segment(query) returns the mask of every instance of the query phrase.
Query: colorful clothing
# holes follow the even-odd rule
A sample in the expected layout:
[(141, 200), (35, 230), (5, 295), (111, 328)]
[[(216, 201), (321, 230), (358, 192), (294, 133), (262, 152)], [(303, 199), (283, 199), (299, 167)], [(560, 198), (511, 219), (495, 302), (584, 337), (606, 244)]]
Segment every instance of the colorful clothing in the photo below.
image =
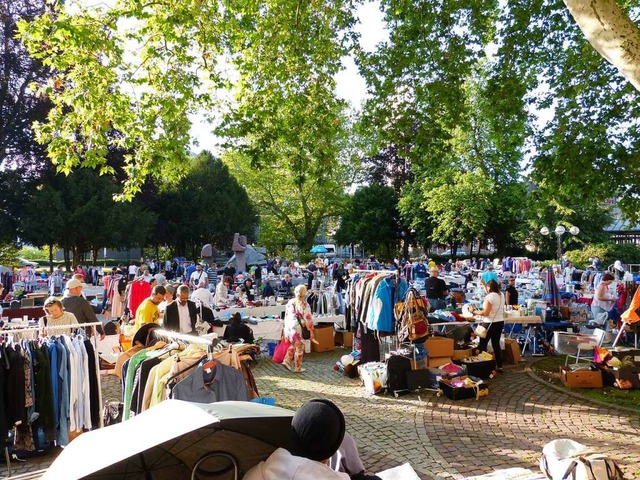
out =
[(135, 319), (136, 331), (144, 324), (153, 323), (159, 324), (160, 313), (157, 305), (150, 298), (146, 298), (139, 306), (136, 313)]

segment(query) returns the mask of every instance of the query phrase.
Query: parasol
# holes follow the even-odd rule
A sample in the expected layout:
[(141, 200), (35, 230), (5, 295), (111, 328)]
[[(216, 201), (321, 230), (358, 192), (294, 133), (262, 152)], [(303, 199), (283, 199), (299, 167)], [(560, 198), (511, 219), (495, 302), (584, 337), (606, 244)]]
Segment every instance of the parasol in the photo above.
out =
[(222, 472), (235, 464), (244, 472), (267, 457), (278, 447), (289, 448), (289, 432), (293, 411), (252, 402), (220, 402), (209, 404), (200, 404), (176, 400), (167, 400), (122, 423), (87, 432), (73, 440), (61, 453), (42, 478), (71, 480), (80, 478), (142, 480), (168, 479), (173, 480), (189, 479), (196, 466), (200, 473)]
[(548, 267), (547, 277), (545, 283), (544, 291), (542, 299), (547, 302), (548, 305), (557, 306), (561, 304), (559, 291), (557, 285), (554, 272), (552, 267)]
[(310, 251), (310, 253), (328, 253), (328, 250), (324, 247), (320, 245), (316, 245), (318, 246), (314, 246)]

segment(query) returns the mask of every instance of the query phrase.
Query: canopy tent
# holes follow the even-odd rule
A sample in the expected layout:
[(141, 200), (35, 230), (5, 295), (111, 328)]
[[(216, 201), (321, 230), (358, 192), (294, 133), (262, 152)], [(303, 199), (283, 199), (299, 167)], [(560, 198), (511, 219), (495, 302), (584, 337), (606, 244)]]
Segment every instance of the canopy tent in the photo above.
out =
[[(174, 480), (189, 479), (197, 463), (199, 473), (210, 473), (225, 470), (234, 462), (239, 466), (240, 476), (254, 465), (265, 459), (278, 447), (289, 448), (289, 433), (293, 411), (252, 402), (221, 402), (209, 404), (200, 404), (175, 400), (167, 400), (125, 422), (87, 432), (73, 440), (61, 453), (42, 478), (71, 480), (80, 478), (133, 480), (137, 479), (154, 480), (163, 479)], [(216, 455), (202, 463), (204, 457)]]
[[(258, 252), (251, 246), (247, 244), (245, 252), (245, 262), (247, 266), (254, 265), (266, 265), (266, 258), (264, 254)], [(236, 257), (235, 253), (224, 266), (227, 266), (231, 264), (237, 266)]]
[(320, 245), (318, 245), (311, 248), (310, 253), (318, 253), (316, 254), (328, 253), (328, 249)]

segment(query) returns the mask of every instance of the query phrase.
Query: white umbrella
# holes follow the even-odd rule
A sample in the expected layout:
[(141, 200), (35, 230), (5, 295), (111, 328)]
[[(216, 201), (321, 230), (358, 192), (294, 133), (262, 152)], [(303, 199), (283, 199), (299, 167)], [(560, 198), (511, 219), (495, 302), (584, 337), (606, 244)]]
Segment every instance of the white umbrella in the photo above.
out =
[[(190, 477), (195, 464), (204, 456), (212, 452), (223, 452), (233, 456), (243, 472), (265, 459), (278, 447), (288, 448), (290, 424), (293, 411), (252, 402), (221, 402), (209, 404), (199, 404), (175, 400), (167, 400), (125, 422), (82, 434), (69, 444), (46, 472), (43, 478), (72, 480), (81, 478), (110, 479), (164, 479), (177, 480)], [(209, 471), (223, 469), (222, 465), (229, 467), (229, 461), (218, 459), (207, 462), (206, 467)]]

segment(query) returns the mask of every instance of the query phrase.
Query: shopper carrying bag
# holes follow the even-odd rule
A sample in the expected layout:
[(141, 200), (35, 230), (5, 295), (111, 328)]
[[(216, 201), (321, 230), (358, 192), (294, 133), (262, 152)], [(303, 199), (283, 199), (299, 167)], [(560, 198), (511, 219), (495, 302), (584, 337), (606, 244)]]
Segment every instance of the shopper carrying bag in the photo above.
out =
[[(476, 330), (476, 334), (480, 337), (479, 348), (482, 352), (487, 351), (487, 347), (489, 340), (491, 340), (498, 371), (502, 373), (503, 360), (500, 345), (500, 339), (504, 326), (504, 296), (500, 291), (500, 287), (497, 281), (491, 279), (484, 287), (487, 293), (484, 301), (482, 310), (470, 309), (476, 318), (480, 316), (484, 317), (481, 326), (487, 330), (478, 332), (479, 326)], [(480, 334), (485, 333), (484, 337)]]

